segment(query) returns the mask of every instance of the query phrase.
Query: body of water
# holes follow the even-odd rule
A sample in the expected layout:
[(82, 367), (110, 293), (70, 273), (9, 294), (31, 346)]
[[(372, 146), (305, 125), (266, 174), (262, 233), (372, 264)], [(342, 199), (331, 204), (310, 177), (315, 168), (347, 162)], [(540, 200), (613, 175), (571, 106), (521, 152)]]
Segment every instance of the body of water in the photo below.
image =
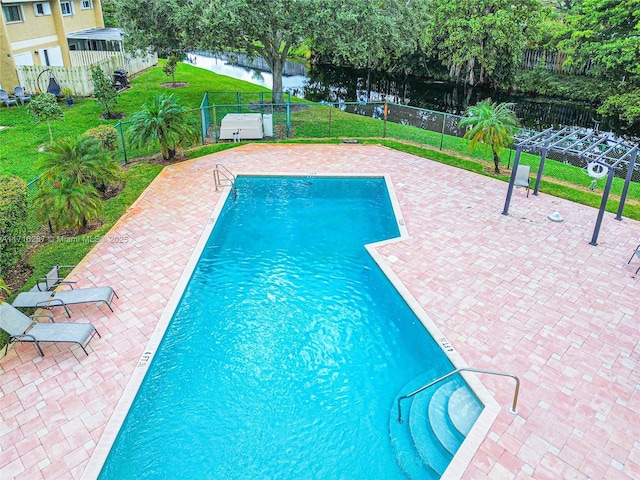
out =
[[(500, 102), (511, 102), (515, 104), (515, 111), (523, 127), (535, 130), (542, 130), (549, 127), (574, 126), (610, 131), (627, 138), (640, 138), (640, 128), (633, 129), (613, 119), (603, 119), (590, 104), (565, 101), (550, 97), (538, 96), (513, 95), (505, 92), (496, 92), (487, 88), (458, 85), (452, 82), (435, 81), (410, 75), (395, 76), (379, 72), (347, 68), (324, 64), (312, 64), (303, 76), (300, 64), (290, 63), (298, 66), (296, 75), (283, 75), (283, 89), (298, 97), (317, 102), (379, 102), (386, 101), (458, 115), (463, 115), (467, 108), (487, 98)], [(195, 54), (190, 56), (194, 65), (225, 75), (272, 89), (272, 74), (262, 69), (234, 64), (225, 58)]]

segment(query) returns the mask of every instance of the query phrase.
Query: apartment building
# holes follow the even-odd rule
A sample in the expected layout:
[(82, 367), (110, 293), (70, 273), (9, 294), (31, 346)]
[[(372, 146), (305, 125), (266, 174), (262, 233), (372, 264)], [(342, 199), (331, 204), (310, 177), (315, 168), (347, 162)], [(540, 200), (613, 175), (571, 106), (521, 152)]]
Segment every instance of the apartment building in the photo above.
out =
[(54, 0), (44, 1), (22, 0), (0, 0), (2, 7), (2, 19), (0, 23), (0, 85), (9, 90), (19, 83), (16, 67), (23, 65), (52, 66), (78, 66), (85, 63), (82, 57), (75, 52), (122, 52), (122, 30), (114, 28), (104, 28), (101, 0)]

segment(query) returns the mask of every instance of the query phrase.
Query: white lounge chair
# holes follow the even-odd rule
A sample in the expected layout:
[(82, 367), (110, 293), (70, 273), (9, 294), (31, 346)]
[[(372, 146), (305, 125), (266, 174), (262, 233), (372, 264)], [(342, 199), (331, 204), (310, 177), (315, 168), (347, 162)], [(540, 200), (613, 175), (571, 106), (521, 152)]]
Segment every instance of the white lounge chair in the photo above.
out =
[(73, 285), (76, 281), (68, 281), (64, 280), (65, 276), (61, 273), (61, 269), (67, 270), (76, 267), (73, 265), (54, 265), (45, 277), (39, 278), (35, 286), (30, 291), (49, 291), (53, 290), (57, 287), (65, 285), (73, 289)]
[[(5, 354), (8, 350), (9, 345), (14, 342), (33, 343), (40, 356), (44, 356), (40, 343), (44, 342), (59, 343), (77, 343), (88, 356), (86, 346), (96, 334), (100, 337), (95, 327), (89, 323), (53, 323), (53, 318), (48, 315), (34, 315), (30, 318), (9, 304), (3, 303), (0, 306), (0, 328), (9, 334)], [(52, 323), (39, 323), (32, 319), (39, 317), (49, 318)]]
[(526, 188), (528, 198), (530, 187), (530, 180), (529, 176), (530, 172), (530, 166), (526, 165), (518, 165), (516, 172), (516, 177), (514, 182), (514, 186), (518, 187), (522, 187)]
[[(630, 264), (634, 257), (637, 256), (639, 259), (640, 257), (640, 245), (638, 245), (632, 254), (627, 264)], [(640, 271), (640, 266), (639, 266), (635, 273), (636, 274), (638, 274)]]
[(111, 303), (114, 296), (118, 298), (114, 290), (110, 287), (97, 287), (93, 288), (87, 288), (46, 292), (31, 291), (19, 293), (11, 305), (18, 308), (42, 308), (50, 310), (58, 306), (63, 306), (68, 317), (70, 317), (70, 312), (67, 306), (72, 304), (93, 303), (105, 303), (112, 312)]

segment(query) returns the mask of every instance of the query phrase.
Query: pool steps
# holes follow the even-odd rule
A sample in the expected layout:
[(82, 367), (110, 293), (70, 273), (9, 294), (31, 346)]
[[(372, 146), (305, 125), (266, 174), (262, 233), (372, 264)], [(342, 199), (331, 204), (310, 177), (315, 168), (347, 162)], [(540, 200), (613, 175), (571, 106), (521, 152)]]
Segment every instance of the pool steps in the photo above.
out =
[(457, 431), (462, 435), (466, 437), (475, 423), (475, 420), (480, 416), (483, 407), (473, 396), (467, 388), (458, 388), (451, 396), (448, 403), (448, 415)]
[[(450, 380), (433, 386), (412, 398), (405, 415), (405, 420), (401, 425), (397, 420), (397, 410), (392, 411), (390, 417), (390, 431), (393, 447), (397, 462), (410, 480), (428, 480), (440, 478), (482, 411), (482, 406), (459, 377), (454, 377)], [(428, 372), (410, 381), (398, 394), (398, 397), (414, 390), (437, 376), (432, 372)]]

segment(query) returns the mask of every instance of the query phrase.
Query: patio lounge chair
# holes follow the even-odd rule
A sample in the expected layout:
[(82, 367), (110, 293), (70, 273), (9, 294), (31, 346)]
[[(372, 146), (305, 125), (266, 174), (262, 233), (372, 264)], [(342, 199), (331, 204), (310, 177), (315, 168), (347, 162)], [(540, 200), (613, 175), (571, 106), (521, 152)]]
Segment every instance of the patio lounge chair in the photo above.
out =
[(20, 101), (23, 106), (25, 102), (31, 100), (31, 95), (27, 94), (22, 86), (18, 86), (14, 87), (14, 94), (17, 99), (20, 100)]
[(71, 269), (75, 267), (70, 265), (54, 265), (45, 277), (39, 278), (36, 285), (30, 291), (50, 291), (59, 286), (69, 286), (72, 290), (73, 288), (74, 281), (64, 281), (65, 275), (61, 275), (61, 269)]
[(529, 173), (530, 175), (530, 166), (526, 165), (518, 165), (516, 173), (516, 177), (514, 183), (515, 187), (522, 187), (526, 188), (527, 193), (527, 197), (529, 196), (530, 182)]
[(1, 303), (0, 308), (0, 328), (9, 334), (5, 354), (8, 350), (9, 344), (13, 342), (30, 342), (34, 344), (40, 356), (45, 356), (39, 343), (43, 342), (62, 343), (77, 343), (88, 356), (86, 346), (96, 334), (100, 337), (95, 327), (89, 323), (41, 323), (33, 321), (33, 317), (46, 317), (53, 321), (50, 315), (35, 315), (30, 318), (7, 303)]
[(65, 290), (49, 292), (40, 292), (34, 291), (19, 293), (11, 305), (17, 308), (41, 308), (50, 310), (58, 306), (63, 306), (68, 317), (71, 316), (67, 305), (87, 303), (105, 303), (113, 313), (113, 310), (110, 305), (114, 296), (118, 299), (117, 295), (111, 287), (95, 287), (70, 290)]
[(6, 90), (2, 89), (0, 89), (0, 101), (1, 101), (8, 107), (12, 105), (16, 105), (17, 107), (17, 101), (14, 97), (10, 97)]
[[(627, 264), (630, 264), (634, 257), (637, 256), (639, 259), (640, 257), (640, 245), (638, 245), (635, 250), (632, 254)], [(638, 274), (640, 271), (640, 266), (639, 266), (635, 273), (636, 274)]]

